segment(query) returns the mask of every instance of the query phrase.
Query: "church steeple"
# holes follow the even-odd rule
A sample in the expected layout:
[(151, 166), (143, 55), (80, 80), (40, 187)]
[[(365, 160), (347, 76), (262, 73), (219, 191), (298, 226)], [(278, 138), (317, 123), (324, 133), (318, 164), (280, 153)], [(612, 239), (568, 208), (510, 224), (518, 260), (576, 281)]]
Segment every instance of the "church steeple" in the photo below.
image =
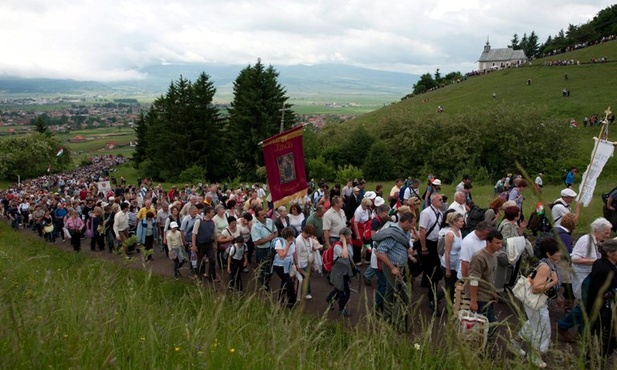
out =
[(491, 47), (490, 46), (489, 39), (487, 35), (487, 41), (484, 47), (484, 52), (487, 53), (489, 52)]

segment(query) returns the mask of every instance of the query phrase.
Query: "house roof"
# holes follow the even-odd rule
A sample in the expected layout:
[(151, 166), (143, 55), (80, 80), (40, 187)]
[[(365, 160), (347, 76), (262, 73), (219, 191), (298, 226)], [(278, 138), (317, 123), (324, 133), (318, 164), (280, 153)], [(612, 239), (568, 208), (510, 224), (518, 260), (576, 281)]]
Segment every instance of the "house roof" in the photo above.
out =
[(507, 61), (514, 60), (528, 60), (523, 50), (514, 50), (511, 48), (501, 48), (499, 49), (491, 49), (487, 51), (483, 51), (479, 59), (479, 62)]

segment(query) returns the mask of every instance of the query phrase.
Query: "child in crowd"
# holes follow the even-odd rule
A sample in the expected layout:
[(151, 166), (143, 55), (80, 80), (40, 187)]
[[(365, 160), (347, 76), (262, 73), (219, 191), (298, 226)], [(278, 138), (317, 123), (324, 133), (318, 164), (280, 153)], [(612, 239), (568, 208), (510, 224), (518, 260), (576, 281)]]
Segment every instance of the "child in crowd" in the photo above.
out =
[(241, 274), (243, 268), (247, 267), (248, 262), (247, 257), (248, 248), (242, 236), (239, 236), (234, 239), (234, 244), (229, 247), (227, 262), (227, 272), (230, 276), (229, 288), (234, 290), (239, 293), (241, 293), (243, 289)]

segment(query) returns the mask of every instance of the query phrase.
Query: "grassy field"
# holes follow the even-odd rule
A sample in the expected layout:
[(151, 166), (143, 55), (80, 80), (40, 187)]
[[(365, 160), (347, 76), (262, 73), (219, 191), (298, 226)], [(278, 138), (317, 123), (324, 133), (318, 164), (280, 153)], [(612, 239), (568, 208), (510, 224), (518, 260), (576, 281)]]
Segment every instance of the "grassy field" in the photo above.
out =
[[(148, 369), (220, 368), (229, 369), (417, 369), (528, 369), (529, 365), (512, 354), (506, 346), (489, 344), (489, 355), (482, 354), (467, 343), (460, 341), (449, 321), (430, 321), (416, 311), (412, 312), (413, 335), (400, 335), (372, 314), (360, 319), (361, 325), (353, 326), (317, 316), (303, 316), (299, 310), (290, 312), (254, 293), (241, 298), (195, 285), (156, 276), (144, 271), (125, 268), (121, 263), (106, 262), (80, 253), (65, 252), (49, 244), (13, 233), (5, 223), (0, 222), (0, 268), (4, 275), (0, 282), (0, 354), (0, 367), (4, 369), (75, 369), (125, 369), (138, 367)], [(551, 365), (575, 369), (583, 369), (582, 359), (571, 351), (552, 349)]]
[[(562, 54), (554, 57), (534, 61), (528, 66), (493, 72), (487, 75), (468, 78), (466, 81), (417, 96), (362, 116), (357, 121), (367, 123), (384, 122), (392, 117), (419, 116), (436, 114), (437, 105), (443, 106), (446, 114), (455, 114), (469, 111), (470, 107), (480, 107), (489, 110), (491, 105), (500, 102), (521, 105), (539, 105), (547, 107), (549, 116), (562, 119), (566, 122), (573, 117), (581, 124), (585, 115), (589, 117), (596, 113), (603, 116), (607, 107), (612, 106), (617, 110), (617, 102), (611, 88), (617, 83), (617, 41), (611, 41), (597, 46)], [(556, 66), (548, 67), (543, 65), (545, 60), (575, 59), (585, 63), (592, 57), (608, 56), (609, 63), (600, 64), (586, 64), (567, 66)], [(570, 97), (563, 98), (561, 93), (564, 88), (570, 89), (571, 93)], [(531, 79), (531, 85), (527, 85), (527, 79)], [(567, 73), (568, 79), (563, 79)], [(494, 92), (496, 97), (491, 97)]]

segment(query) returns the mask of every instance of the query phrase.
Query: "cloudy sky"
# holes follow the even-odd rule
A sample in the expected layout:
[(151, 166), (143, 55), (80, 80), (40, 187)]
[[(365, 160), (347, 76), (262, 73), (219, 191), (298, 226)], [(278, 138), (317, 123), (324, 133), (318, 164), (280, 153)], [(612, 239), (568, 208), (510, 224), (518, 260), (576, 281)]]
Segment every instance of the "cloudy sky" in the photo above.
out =
[(440, 68), (442, 72), (459, 71), (466, 72), (476, 68), (476, 63), (488, 36), (493, 47), (506, 47), (515, 32), (521, 35), (535, 30), (542, 42), (570, 24), (583, 24), (613, 2), (609, 0), (520, 0), (516, 1), (438, 0), (377, 1), (371, 0), (125, 0), (0, 0), (0, 74), (27, 77), (67, 78), (104, 81), (141, 78), (139, 68), (153, 64), (190, 62), (245, 65), (254, 63), (260, 57), (264, 63), (273, 65), (339, 63), (384, 70), (422, 74)]

